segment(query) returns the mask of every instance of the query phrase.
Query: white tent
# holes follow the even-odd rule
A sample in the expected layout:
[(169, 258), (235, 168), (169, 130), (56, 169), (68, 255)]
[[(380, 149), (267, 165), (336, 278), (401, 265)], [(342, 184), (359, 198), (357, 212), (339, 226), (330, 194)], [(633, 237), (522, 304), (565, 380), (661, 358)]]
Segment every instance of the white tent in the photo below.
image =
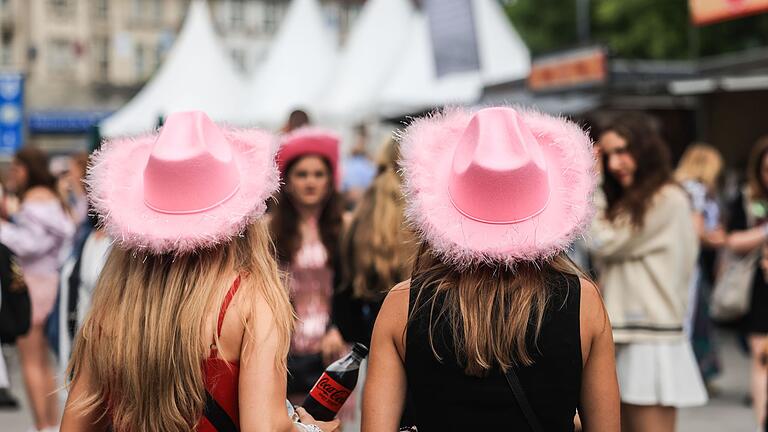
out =
[(232, 122), (236, 121), (241, 110), (246, 85), (243, 78), (237, 73), (231, 60), (222, 48), (214, 29), (206, 0), (192, 0), (183, 27), (175, 43), (164, 62), (151, 79), (129, 103), (100, 124), (102, 135), (109, 137), (114, 136), (133, 135), (151, 130), (155, 127), (159, 116), (163, 116), (175, 111), (190, 110), (203, 110), (216, 121)]
[(437, 77), (427, 16), (419, 13), (408, 31), (409, 39), (406, 52), (379, 95), (379, 113), (386, 116), (394, 116), (416, 112), (438, 106), (449, 104), (471, 104), (479, 100), (484, 85), (509, 81), (526, 77), (530, 70), (530, 55), (526, 46), (512, 26), (500, 5), (494, 0), (472, 0), (480, 63), (480, 70)]
[(401, 30), (407, 27), (414, 17), (414, 11), (410, 0), (368, 0), (349, 35), (348, 41), (339, 61), (337, 71), (322, 99), (323, 107), (322, 117), (330, 122), (351, 124), (370, 117), (376, 114), (378, 94), (397, 64), (408, 42), (408, 32)]
[(277, 126), (286, 119), (290, 111), (296, 108), (312, 109), (331, 78), (337, 57), (337, 45), (336, 36), (325, 24), (320, 6), (316, 0), (294, 0), (291, 5), (270, 48), (266, 59), (251, 83), (243, 113), (250, 121), (269, 126)]

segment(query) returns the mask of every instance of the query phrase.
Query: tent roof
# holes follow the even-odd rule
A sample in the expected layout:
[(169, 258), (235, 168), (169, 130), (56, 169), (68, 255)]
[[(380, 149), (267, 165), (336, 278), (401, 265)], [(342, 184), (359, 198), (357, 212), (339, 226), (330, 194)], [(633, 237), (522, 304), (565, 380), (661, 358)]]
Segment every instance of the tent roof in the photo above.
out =
[(133, 135), (152, 130), (156, 125), (158, 117), (175, 111), (192, 110), (203, 110), (216, 121), (232, 122), (236, 121), (245, 87), (244, 79), (237, 73), (231, 61), (222, 48), (214, 29), (207, 4), (204, 0), (193, 0), (190, 4), (181, 32), (164, 62), (151, 79), (129, 103), (100, 124), (102, 135), (107, 137)]
[(271, 46), (265, 61), (254, 78), (248, 92), (248, 98), (244, 112), (248, 119), (264, 125), (275, 126), (284, 121), (292, 109), (303, 108), (312, 111), (315, 103), (331, 78), (337, 58), (337, 43), (336, 36), (325, 23), (320, 6), (316, 0), (294, 0), (287, 13)]
[(348, 41), (339, 61), (338, 68), (323, 99), (324, 116), (330, 121), (357, 122), (368, 116), (376, 114), (377, 98), (381, 88), (393, 71), (408, 42), (408, 32), (399, 30), (409, 26), (413, 18), (413, 7), (409, 0), (369, 0), (365, 5), (349, 35)]
[(428, 18), (420, 12), (413, 21), (409, 30), (409, 43), (396, 71), (394, 71), (379, 95), (379, 112), (386, 116), (402, 115), (442, 105), (475, 103), (481, 96), (483, 86), (519, 79), (527, 76), (530, 70), (530, 55), (528, 49), (512, 26), (500, 5), (495, 0), (473, 0), (475, 26), (477, 33), (478, 52), (481, 67), (479, 71), (452, 74), (437, 78), (435, 71), (435, 62), (433, 54)]

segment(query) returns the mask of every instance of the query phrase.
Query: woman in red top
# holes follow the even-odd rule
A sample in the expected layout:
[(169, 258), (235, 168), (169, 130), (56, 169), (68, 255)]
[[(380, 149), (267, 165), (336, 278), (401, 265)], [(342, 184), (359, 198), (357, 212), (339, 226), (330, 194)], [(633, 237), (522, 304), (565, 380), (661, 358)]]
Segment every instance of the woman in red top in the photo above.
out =
[(277, 174), (268, 134), (258, 131), (221, 130), (201, 112), (171, 114), (160, 134), (109, 143), (96, 155), (89, 171), (90, 198), (110, 236), (117, 240), (96, 288), (90, 313), (77, 337), (69, 369), (72, 382), (61, 431), (293, 431), (334, 431), (339, 423), (320, 423), (301, 412), (304, 424), (291, 422), (286, 409), (286, 360), (293, 323), (292, 309), (278, 272), (266, 226), (261, 222), (266, 200), (277, 187)]

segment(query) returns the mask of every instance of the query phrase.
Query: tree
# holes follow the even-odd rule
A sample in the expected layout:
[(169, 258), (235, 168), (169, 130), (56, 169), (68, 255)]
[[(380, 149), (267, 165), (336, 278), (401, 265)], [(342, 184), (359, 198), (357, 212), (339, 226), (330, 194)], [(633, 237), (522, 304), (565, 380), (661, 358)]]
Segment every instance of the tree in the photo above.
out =
[[(768, 13), (702, 27), (694, 27), (690, 20), (687, 0), (592, 0), (590, 8), (590, 24), (593, 42), (607, 45), (616, 56), (626, 58), (665, 59), (681, 59), (720, 54), (760, 46), (768, 46)], [(534, 55), (577, 46), (576, 27), (576, 0), (512, 0), (505, 3), (508, 15)]]

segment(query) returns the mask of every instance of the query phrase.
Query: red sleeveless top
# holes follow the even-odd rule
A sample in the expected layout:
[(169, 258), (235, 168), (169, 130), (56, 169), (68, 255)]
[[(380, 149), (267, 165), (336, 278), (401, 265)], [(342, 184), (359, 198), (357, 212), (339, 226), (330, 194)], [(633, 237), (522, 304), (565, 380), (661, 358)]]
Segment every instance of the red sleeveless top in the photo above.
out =
[[(206, 414), (198, 421), (197, 432), (213, 432), (222, 431), (221, 427), (217, 428), (209, 419), (217, 417), (226, 424), (227, 416), (239, 432), (239, 419), (238, 387), (239, 379), (239, 362), (229, 362), (218, 357), (217, 347), (212, 344), (210, 356), (205, 361), (203, 366), (206, 392), (210, 395), (206, 408)], [(219, 313), (217, 329), (218, 336), (221, 337), (222, 326), (226, 312), (232, 300), (240, 285), (239, 275), (225, 297)]]

